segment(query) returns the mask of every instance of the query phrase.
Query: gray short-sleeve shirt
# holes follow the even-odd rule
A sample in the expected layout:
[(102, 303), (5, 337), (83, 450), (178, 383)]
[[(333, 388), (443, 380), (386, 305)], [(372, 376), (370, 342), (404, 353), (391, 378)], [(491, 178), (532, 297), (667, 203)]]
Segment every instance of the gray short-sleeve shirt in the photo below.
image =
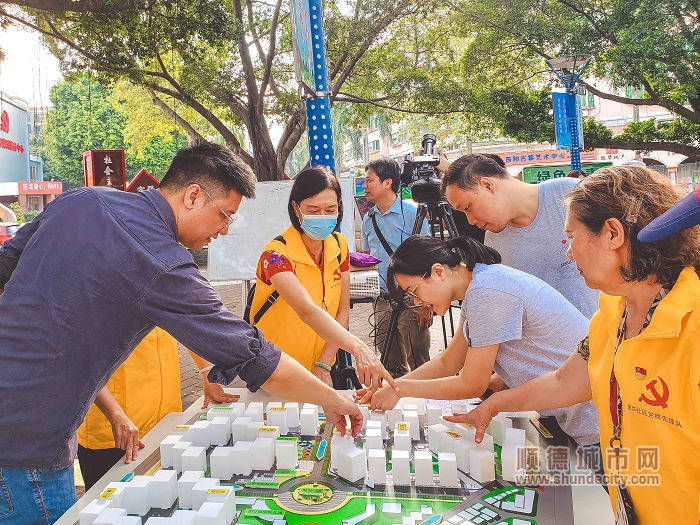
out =
[[(576, 349), (578, 342), (586, 336), (588, 328), (588, 319), (556, 290), (538, 278), (515, 269), (499, 264), (490, 265), (476, 264), (473, 273), (473, 279), (468, 287), (462, 309), (461, 320), (465, 336), (471, 348), (500, 344), (493, 368), (509, 387), (513, 388), (543, 374), (559, 368)], [(597, 410), (591, 401), (564, 408), (541, 412), (556, 417), (562, 429), (581, 445), (589, 445), (599, 441)]]

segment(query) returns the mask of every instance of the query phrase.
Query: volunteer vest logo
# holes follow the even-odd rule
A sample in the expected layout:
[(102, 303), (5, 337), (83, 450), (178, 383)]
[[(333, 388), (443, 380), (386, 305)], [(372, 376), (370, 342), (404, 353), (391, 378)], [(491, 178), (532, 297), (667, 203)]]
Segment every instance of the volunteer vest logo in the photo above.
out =
[(341, 279), (341, 274), (340, 269), (336, 269), (334, 272), (334, 282), (342, 280)]
[[(646, 386), (647, 392), (643, 393), (638, 400), (653, 406), (659, 406), (663, 408), (667, 408), (667, 403), (669, 396), (669, 390), (663, 379), (659, 375), (658, 379), (651, 380)], [(663, 391), (660, 393), (657, 387), (659, 383)], [(646, 393), (650, 393), (651, 399), (647, 397)]]
[(6, 133), (9, 133), (9, 117), (7, 111), (3, 111), (0, 117), (0, 130)]

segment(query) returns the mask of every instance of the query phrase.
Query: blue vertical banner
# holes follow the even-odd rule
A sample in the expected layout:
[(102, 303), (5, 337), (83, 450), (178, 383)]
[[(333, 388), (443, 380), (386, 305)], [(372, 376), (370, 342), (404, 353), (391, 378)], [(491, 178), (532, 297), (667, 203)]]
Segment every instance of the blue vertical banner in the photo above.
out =
[(295, 59), (295, 70), (297, 79), (304, 87), (307, 93), (306, 106), (310, 159), (311, 166), (325, 165), (335, 172), (335, 165), (331, 124), (331, 109), (328, 94), (329, 90), (325, 50), (325, 41), (323, 27), (323, 8), (321, 0), (292, 0), (292, 17), (293, 43)]
[[(552, 92), (553, 99), (554, 115), (557, 145), (559, 149), (571, 149), (572, 139), (572, 127), (576, 127), (576, 135), (579, 147), (583, 147), (583, 132), (581, 107), (579, 98), (575, 95), (570, 95), (564, 92)], [(573, 120), (570, 119), (574, 116)]]

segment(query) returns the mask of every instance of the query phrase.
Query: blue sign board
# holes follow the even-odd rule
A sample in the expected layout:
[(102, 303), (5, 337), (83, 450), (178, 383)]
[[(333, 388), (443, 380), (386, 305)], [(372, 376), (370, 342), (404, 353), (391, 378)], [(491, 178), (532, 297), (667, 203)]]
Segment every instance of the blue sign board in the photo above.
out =
[(292, 41), (295, 59), (294, 59), (296, 80), (306, 86), (310, 92), (315, 92), (314, 67), (313, 49), (311, 25), (309, 10), (309, 0), (291, 0), (291, 13)]
[(571, 149), (572, 139), (572, 131), (570, 123), (570, 115), (575, 115), (577, 125), (578, 145), (579, 149), (583, 149), (583, 133), (582, 116), (579, 97), (560, 92), (552, 92), (553, 101), (555, 126), (557, 145), (559, 149)]

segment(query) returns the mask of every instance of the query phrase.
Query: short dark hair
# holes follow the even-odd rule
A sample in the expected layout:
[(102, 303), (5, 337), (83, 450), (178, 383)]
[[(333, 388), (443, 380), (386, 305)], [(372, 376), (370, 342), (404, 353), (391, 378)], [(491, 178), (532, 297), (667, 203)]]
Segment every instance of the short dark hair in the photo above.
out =
[(223, 192), (227, 193), (234, 190), (247, 198), (254, 198), (256, 178), (251, 168), (225, 146), (209, 142), (181, 149), (176, 154), (168, 170), (160, 183), (160, 187), (167, 191), (178, 191), (185, 188), (191, 184), (201, 184), (210, 192)]
[(501, 156), (497, 154), (491, 153), (483, 153), (484, 156), (493, 160), (500, 166), (503, 168), (507, 168), (505, 162)]
[(389, 179), (392, 181), (391, 188), (393, 192), (397, 193), (399, 189), (401, 169), (396, 161), (387, 157), (374, 160), (368, 163), (365, 168), (365, 171), (372, 169), (376, 174), (378, 178), (382, 181)]
[(579, 179), (580, 178), (584, 178), (586, 175), (584, 171), (580, 169), (572, 169), (567, 173), (566, 177)]
[(443, 192), (449, 186), (455, 184), (463, 189), (472, 190), (477, 187), (480, 177), (491, 177), (505, 179), (511, 178), (505, 168), (501, 166), (493, 159), (481, 154), (468, 154), (462, 156), (452, 163), (443, 178), (442, 187)]
[(294, 180), (288, 203), (288, 212), (290, 220), (295, 229), (301, 233), (303, 232), (300, 222), (294, 211), (294, 202), (299, 206), (302, 201), (306, 199), (314, 196), (327, 189), (333, 189), (336, 193), (338, 205), (338, 218), (336, 227), (340, 226), (343, 216), (343, 210), (341, 189), (336, 177), (329, 168), (319, 166), (305, 169), (298, 173)]

